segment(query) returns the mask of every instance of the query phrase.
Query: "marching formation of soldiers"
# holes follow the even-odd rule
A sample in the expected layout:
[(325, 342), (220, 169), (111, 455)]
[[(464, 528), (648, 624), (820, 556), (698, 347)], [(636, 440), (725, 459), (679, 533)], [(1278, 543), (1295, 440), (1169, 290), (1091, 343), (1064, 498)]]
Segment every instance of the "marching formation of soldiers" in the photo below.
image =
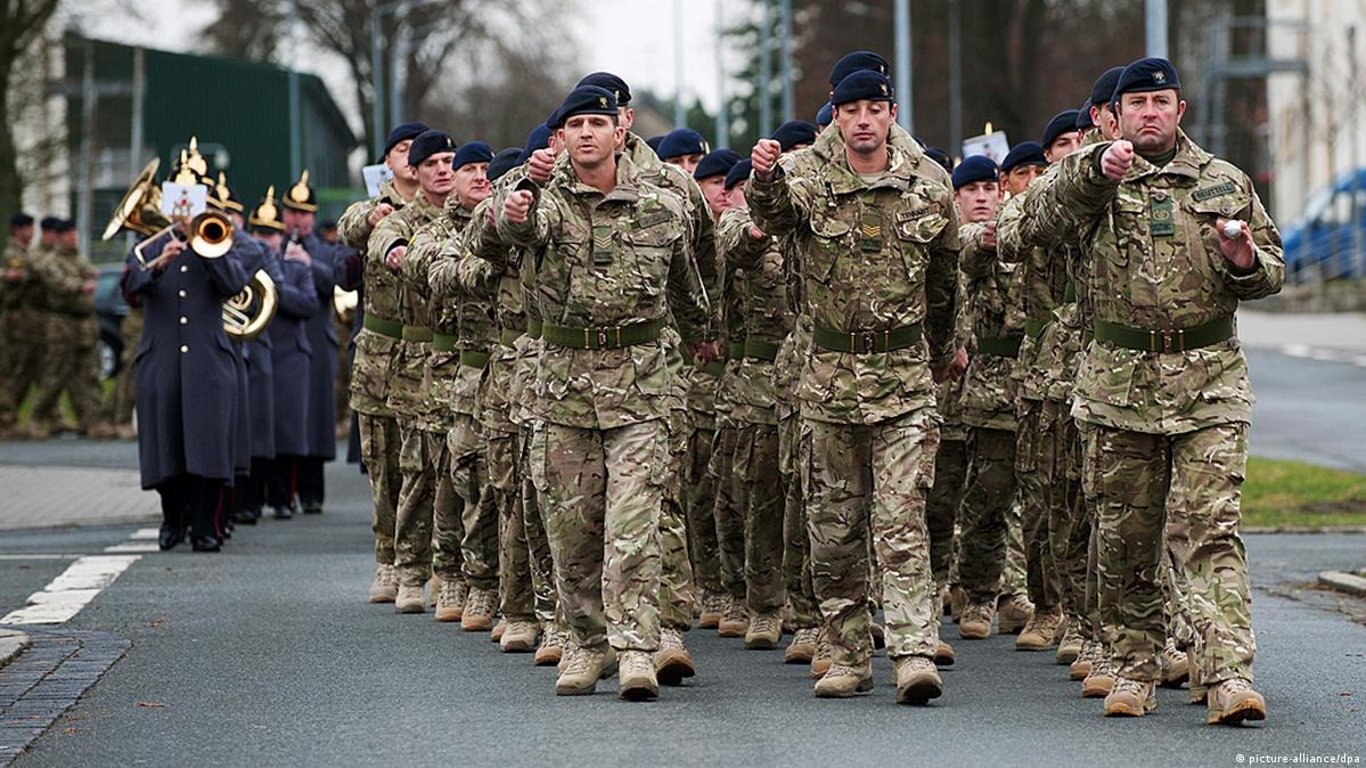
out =
[[(557, 695), (587, 694), (615, 674), (623, 699), (648, 699), (698, 673), (684, 633), (709, 627), (756, 650), (783, 648), (783, 662), (809, 664), (817, 697), (844, 698), (872, 690), (875, 648), (891, 657), (897, 703), (922, 705), (944, 694), (939, 668), (956, 662), (940, 621), (951, 614), (964, 641), (1017, 631), (1019, 651), (1050, 651), (1109, 716), (1140, 716), (1156, 707), (1155, 686), (1186, 686), (1214, 724), (1265, 719), (1265, 699), (1252, 688), (1253, 632), (1239, 509), (1252, 397), (1234, 320), (1238, 301), (1276, 293), (1284, 275), (1279, 236), (1244, 172), (1198, 148), (1179, 127), (1184, 107), (1178, 73), (1166, 59), (1144, 59), (1104, 72), (1080, 109), (1064, 111), (1002, 158), (951, 159), (901, 130), (886, 60), (862, 50), (837, 61), (817, 124), (790, 121), (743, 156), (681, 128), (648, 143), (632, 131), (631, 89), (616, 74), (588, 74), (522, 147), (499, 151), (414, 122), (394, 128), (379, 159), (393, 172), (375, 198), (353, 204), (337, 223), (342, 246), (328, 247), (311, 234), (313, 195), (304, 180), (250, 212), (225, 258), (208, 258), (167, 234), (130, 259), (124, 287), (146, 310), (137, 386), (144, 486), (161, 490), (170, 531), (189, 529), (196, 547), (216, 547), (224, 498), (266, 498), (270, 506), (320, 508), (323, 406), (288, 383), (335, 373), (336, 342), (319, 319), (335, 285), (363, 294), (349, 394), (372, 491), (376, 565), (368, 600), (494, 635), (504, 652), (530, 652), (535, 665), (558, 666)], [(238, 346), (225, 338), (217, 311), (259, 268), (268, 271), (281, 292), (279, 314), (262, 340)], [(194, 167), (224, 211), (235, 211), (225, 188)]]

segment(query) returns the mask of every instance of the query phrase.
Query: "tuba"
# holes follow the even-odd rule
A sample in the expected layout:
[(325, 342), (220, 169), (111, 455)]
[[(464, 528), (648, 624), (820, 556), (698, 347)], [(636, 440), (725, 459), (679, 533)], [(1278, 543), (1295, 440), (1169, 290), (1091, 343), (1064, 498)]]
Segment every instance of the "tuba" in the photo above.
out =
[(102, 235), (102, 240), (110, 240), (122, 230), (126, 229), (141, 235), (149, 237), (165, 229), (171, 223), (160, 210), (161, 198), (161, 190), (154, 180), (159, 164), (159, 158), (154, 158), (144, 168), (116, 208)]
[(249, 341), (259, 337), (273, 318), (278, 306), (278, 290), (272, 278), (262, 269), (258, 269), (243, 289), (224, 303), (222, 314), (225, 332), (230, 338), (240, 341)]

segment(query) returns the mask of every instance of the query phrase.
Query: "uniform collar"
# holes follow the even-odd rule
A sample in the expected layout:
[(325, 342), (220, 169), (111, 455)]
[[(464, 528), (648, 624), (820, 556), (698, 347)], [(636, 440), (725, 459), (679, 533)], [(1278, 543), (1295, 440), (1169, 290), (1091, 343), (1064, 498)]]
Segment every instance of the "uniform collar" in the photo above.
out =
[(1203, 167), (1214, 157), (1193, 142), (1182, 130), (1178, 128), (1176, 147), (1176, 154), (1164, 167), (1158, 168), (1136, 153), (1133, 165), (1126, 179), (1133, 180), (1156, 175), (1173, 175), (1195, 179), (1199, 178)]
[(616, 155), (617, 168), (616, 173), (617, 183), (613, 191), (605, 195), (596, 188), (580, 182), (566, 153), (562, 156), (562, 166), (557, 167), (555, 180), (566, 192), (578, 196), (588, 196), (597, 195), (602, 196), (604, 201), (620, 201), (632, 203), (640, 199), (639, 179), (640, 175), (638, 166), (627, 151)]
[(870, 183), (865, 180), (850, 168), (841, 142), (839, 154), (831, 161), (825, 164), (824, 177), (832, 192), (837, 195), (850, 194), (863, 190), (890, 189), (904, 191), (910, 187), (915, 164), (914, 159), (907, 150), (894, 146), (889, 142), (887, 146), (889, 155), (889, 165), (879, 178)]

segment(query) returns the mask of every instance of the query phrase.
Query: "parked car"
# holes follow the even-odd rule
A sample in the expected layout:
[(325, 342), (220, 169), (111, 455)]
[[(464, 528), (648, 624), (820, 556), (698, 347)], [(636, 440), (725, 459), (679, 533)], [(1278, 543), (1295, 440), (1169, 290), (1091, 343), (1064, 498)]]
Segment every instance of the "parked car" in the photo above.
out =
[(1363, 251), (1362, 261), (1366, 261), (1366, 169), (1361, 169), (1355, 174), (1344, 174), (1330, 187), (1320, 191), (1307, 203), (1301, 223), (1283, 232), (1283, 241), (1288, 278), (1296, 282), (1317, 279), (1340, 279), (1366, 276), (1366, 270), (1357, 257), (1358, 243)]
[(98, 345), (101, 377), (106, 379), (116, 377), (123, 367), (123, 353), (125, 345), (122, 332), (122, 322), (130, 310), (125, 300), (120, 286), (123, 267), (121, 263), (99, 265), (95, 301), (100, 336)]

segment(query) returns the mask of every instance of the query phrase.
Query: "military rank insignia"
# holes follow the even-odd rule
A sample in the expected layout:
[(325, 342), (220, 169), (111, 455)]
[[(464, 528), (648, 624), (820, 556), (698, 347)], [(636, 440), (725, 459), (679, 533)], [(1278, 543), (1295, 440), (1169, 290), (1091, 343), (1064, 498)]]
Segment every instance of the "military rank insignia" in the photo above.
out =
[(1164, 190), (1159, 190), (1154, 192), (1150, 198), (1150, 234), (1155, 237), (1167, 237), (1175, 235), (1174, 208), (1174, 202), (1172, 196)]
[(864, 213), (860, 221), (858, 232), (860, 251), (867, 253), (879, 253), (882, 248), (882, 219), (880, 213), (869, 211)]
[(614, 262), (613, 241), (613, 235), (611, 226), (603, 224), (594, 226), (592, 232), (592, 246), (593, 264), (597, 267), (604, 267), (609, 266)]

